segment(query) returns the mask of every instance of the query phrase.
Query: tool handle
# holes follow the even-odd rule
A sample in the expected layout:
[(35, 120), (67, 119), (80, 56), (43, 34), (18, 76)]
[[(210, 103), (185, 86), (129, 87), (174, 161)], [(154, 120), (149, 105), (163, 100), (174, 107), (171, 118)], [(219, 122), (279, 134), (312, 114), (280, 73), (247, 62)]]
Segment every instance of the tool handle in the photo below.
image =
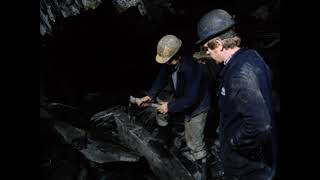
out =
[(157, 108), (161, 105), (154, 103), (144, 103), (146, 106), (151, 107)]

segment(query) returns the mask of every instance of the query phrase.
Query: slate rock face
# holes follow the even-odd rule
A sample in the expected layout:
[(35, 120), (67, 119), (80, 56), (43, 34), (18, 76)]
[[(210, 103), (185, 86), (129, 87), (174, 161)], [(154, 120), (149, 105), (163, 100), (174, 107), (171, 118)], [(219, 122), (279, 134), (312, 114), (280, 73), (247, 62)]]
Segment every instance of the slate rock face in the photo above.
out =
[(60, 18), (65, 18), (71, 16), (75, 16), (79, 14), (83, 11), (91, 9), (95, 9), (100, 5), (102, 1), (100, 0), (40, 0), (40, 33), (42, 36), (46, 34), (52, 34), (53, 28), (54, 30), (54, 25), (58, 20)]
[[(102, 0), (40, 0), (40, 34), (43, 36), (47, 34), (51, 36), (57, 26), (58, 22), (65, 18), (72, 16), (76, 16), (85, 11), (92, 9), (96, 9), (102, 2)], [(172, 0), (157, 0), (153, 1), (133, 0), (112, 0), (112, 4), (119, 14), (124, 13), (131, 7), (137, 8), (141, 16), (146, 16), (149, 22), (158, 22), (166, 17), (173, 15), (179, 15), (183, 14), (183, 9), (178, 9), (172, 4), (174, 4)]]
[(141, 15), (143, 16), (147, 13), (146, 9), (144, 5), (144, 2), (141, 0), (113, 0), (112, 2), (113, 4), (117, 9), (119, 13), (121, 13), (127, 10), (128, 8), (133, 7), (137, 7)]

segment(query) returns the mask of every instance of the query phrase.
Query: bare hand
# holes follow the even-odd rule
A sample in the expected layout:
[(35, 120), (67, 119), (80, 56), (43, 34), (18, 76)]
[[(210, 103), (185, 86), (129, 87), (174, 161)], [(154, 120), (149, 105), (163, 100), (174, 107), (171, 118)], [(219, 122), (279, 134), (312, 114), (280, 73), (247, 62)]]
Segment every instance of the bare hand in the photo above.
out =
[(168, 102), (161, 102), (159, 107), (157, 109), (159, 112), (164, 114), (168, 112)]
[(147, 96), (140, 98), (136, 98), (136, 103), (139, 107), (143, 107), (143, 103), (151, 101), (151, 98), (148, 96)]

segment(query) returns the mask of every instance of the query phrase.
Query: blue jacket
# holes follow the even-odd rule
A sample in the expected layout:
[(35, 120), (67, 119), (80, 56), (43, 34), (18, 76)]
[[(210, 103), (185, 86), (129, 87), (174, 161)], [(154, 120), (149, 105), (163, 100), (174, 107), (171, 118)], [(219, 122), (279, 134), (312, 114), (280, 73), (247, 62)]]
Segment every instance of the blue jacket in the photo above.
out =
[(221, 146), (221, 156), (225, 169), (226, 174), (231, 174), (239, 176), (246, 174), (252, 171), (266, 167), (266, 163), (254, 155), (267, 153), (263, 146), (271, 140), (271, 134), (273, 114), (272, 109), (272, 72), (266, 64), (263, 59), (255, 50), (242, 48), (236, 52), (222, 71), (222, 82), (219, 89), (219, 102), (220, 114), (219, 135)]
[[(168, 113), (182, 113), (187, 116), (192, 117), (209, 109), (210, 105), (211, 94), (209, 91), (208, 81), (207, 80), (201, 65), (194, 60), (191, 56), (184, 56), (180, 61), (180, 66), (177, 73), (177, 86), (175, 91), (174, 89), (174, 99), (168, 103)], [(169, 65), (164, 65), (162, 66), (157, 78), (154, 82), (151, 89), (149, 90), (148, 94), (153, 100), (157, 95), (169, 82), (172, 86), (172, 74), (171, 69)]]

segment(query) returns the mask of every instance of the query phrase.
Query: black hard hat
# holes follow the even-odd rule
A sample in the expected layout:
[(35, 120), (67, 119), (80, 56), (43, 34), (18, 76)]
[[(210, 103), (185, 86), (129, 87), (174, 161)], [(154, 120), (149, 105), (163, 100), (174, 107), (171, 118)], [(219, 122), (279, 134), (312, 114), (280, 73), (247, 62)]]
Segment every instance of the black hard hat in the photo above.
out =
[(214, 9), (209, 12), (202, 17), (199, 22), (197, 28), (197, 32), (199, 39), (196, 43), (198, 45), (202, 43), (206, 40), (216, 37), (231, 29), (235, 24), (236, 23), (233, 18), (229, 13), (224, 10), (220, 9)]

